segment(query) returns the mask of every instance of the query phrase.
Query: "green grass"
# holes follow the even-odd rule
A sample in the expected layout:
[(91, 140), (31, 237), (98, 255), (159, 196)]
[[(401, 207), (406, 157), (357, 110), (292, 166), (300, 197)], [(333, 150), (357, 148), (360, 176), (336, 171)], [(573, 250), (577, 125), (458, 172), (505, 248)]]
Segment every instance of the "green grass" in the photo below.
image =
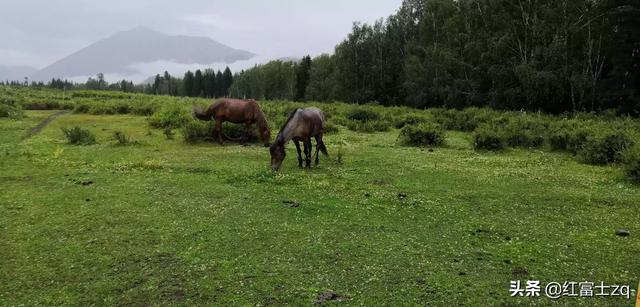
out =
[[(284, 305), (311, 305), (320, 293), (331, 291), (348, 298), (341, 305), (548, 305), (550, 299), (509, 298), (510, 280), (585, 281), (638, 285), (640, 244), (640, 187), (630, 183), (619, 166), (592, 166), (581, 164), (568, 154), (515, 148), (499, 153), (473, 151), (471, 133), (447, 132), (447, 146), (432, 150), (400, 146), (397, 141), (398, 129), (383, 133), (363, 134), (343, 129), (324, 138), (330, 153), (336, 153), (339, 143), (344, 153), (342, 165), (321, 156), (321, 166), (310, 171), (298, 170), (294, 146), (289, 143), (287, 158), (280, 174), (269, 171), (269, 151), (261, 146), (218, 145), (209, 143), (185, 144), (180, 136), (168, 141), (160, 129), (150, 129), (145, 117), (126, 115), (101, 116), (70, 114), (58, 118), (32, 139), (21, 140), (26, 131), (54, 111), (27, 111), (23, 120), (0, 119), (0, 187), (0, 305)], [(87, 146), (67, 145), (60, 128), (78, 126), (92, 130), (99, 144)], [(631, 305), (630, 301), (618, 298), (560, 299), (557, 305)], [(131, 146), (117, 146), (111, 135), (119, 130), (139, 142)], [(626, 239), (613, 235), (618, 227), (631, 231)], [(301, 205), (294, 208), (282, 201), (297, 201)]]

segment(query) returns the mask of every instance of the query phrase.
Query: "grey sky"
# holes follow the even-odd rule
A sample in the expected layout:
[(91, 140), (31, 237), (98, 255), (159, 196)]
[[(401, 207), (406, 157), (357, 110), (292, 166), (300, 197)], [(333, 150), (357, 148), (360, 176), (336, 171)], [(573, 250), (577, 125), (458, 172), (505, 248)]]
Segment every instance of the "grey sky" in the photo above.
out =
[(331, 51), (350, 31), (353, 21), (371, 22), (394, 13), (401, 4), (401, 0), (315, 0), (311, 1), (271, 0), (260, 1), (242, 0), (233, 1), (209, 0), (178, 1), (172, 0), (126, 0), (104, 1), (72, 0), (20, 0), (16, 1), (3, 1), (0, 6), (0, 55), (0, 65), (27, 65), (41, 68), (100, 39), (107, 37), (119, 31), (126, 30), (139, 26), (145, 26), (169, 34), (208, 36), (232, 47), (243, 49), (259, 54), (263, 58), (276, 58), (290, 56), (301, 56), (308, 53), (314, 55)]

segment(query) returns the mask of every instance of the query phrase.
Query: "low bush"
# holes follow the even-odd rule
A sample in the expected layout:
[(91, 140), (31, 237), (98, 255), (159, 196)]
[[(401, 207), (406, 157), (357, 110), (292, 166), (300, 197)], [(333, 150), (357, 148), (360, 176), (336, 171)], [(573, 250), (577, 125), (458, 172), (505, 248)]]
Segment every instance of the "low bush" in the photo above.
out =
[(153, 114), (157, 111), (158, 108), (155, 104), (151, 103), (137, 103), (132, 105), (130, 109), (130, 113), (137, 115), (149, 116)]
[(87, 113), (94, 115), (112, 115), (117, 114), (117, 107), (115, 104), (109, 103), (94, 103), (90, 105)]
[(410, 114), (408, 115), (402, 116), (396, 120), (394, 124), (395, 128), (400, 129), (404, 128), (405, 126), (412, 125), (416, 125), (424, 123), (427, 121), (426, 117), (421, 115), (414, 114)]
[(0, 102), (0, 118), (5, 117), (16, 119), (20, 119), (24, 116), (24, 112), (20, 104), (16, 103), (4, 103), (4, 101), (3, 100), (1, 104)]
[(466, 132), (474, 131), (479, 125), (493, 121), (499, 113), (490, 109), (470, 107), (464, 110), (448, 109), (437, 108), (429, 110), (429, 112), (433, 117), (435, 121), (441, 125), (444, 129), (449, 130), (465, 131)]
[(86, 129), (82, 129), (82, 128), (78, 126), (73, 126), (75, 127), (69, 129), (67, 128), (61, 128), (69, 144), (78, 145), (91, 145), (96, 143), (96, 139), (94, 135), (90, 131)]
[(324, 128), (324, 133), (327, 134), (334, 134), (339, 132), (340, 130), (338, 126), (332, 123), (328, 122), (326, 122)]
[(587, 136), (584, 145), (578, 150), (578, 156), (581, 161), (588, 164), (603, 165), (619, 162), (623, 162), (625, 151), (633, 146), (633, 140), (630, 132), (620, 129), (602, 128), (600, 129), (591, 129), (592, 133)]
[(625, 152), (624, 157), (624, 164), (625, 162), (624, 168), (625, 172), (629, 179), (636, 183), (640, 183), (640, 146), (637, 145), (632, 148), (630, 148)]
[(504, 134), (501, 129), (492, 125), (487, 124), (483, 124), (476, 128), (473, 134), (474, 146), (475, 150), (488, 150), (497, 151), (505, 149), (507, 146), (506, 138)]
[(548, 126), (546, 122), (535, 117), (521, 115), (510, 118), (510, 119), (504, 128), (504, 132), (506, 140), (508, 146), (515, 147), (535, 148), (540, 147), (544, 144), (546, 132)]
[(187, 110), (177, 103), (167, 103), (161, 107), (159, 111), (155, 112), (149, 119), (150, 125), (155, 128), (167, 128), (165, 127), (177, 128), (182, 127), (191, 120), (191, 116)]
[(367, 133), (380, 132), (388, 131), (392, 125), (390, 123), (382, 120), (376, 120), (374, 121), (368, 121), (364, 122), (354, 121), (347, 122), (347, 129), (354, 131)]
[(352, 121), (363, 122), (369, 122), (376, 121), (380, 120), (381, 117), (379, 113), (373, 110), (365, 108), (353, 108), (347, 113), (346, 118)]
[(82, 103), (78, 103), (74, 106), (73, 111), (73, 113), (82, 114), (90, 113), (89, 112), (90, 107), (91, 109), (91, 104), (83, 102)]
[(185, 143), (196, 143), (203, 140), (207, 139), (211, 139), (211, 125), (206, 122), (191, 120), (185, 124), (181, 130)]
[(418, 125), (408, 125), (403, 128), (400, 133), (400, 138), (402, 142), (407, 145), (414, 146), (440, 146), (444, 145), (445, 141), (445, 132), (440, 125), (436, 124), (422, 124)]

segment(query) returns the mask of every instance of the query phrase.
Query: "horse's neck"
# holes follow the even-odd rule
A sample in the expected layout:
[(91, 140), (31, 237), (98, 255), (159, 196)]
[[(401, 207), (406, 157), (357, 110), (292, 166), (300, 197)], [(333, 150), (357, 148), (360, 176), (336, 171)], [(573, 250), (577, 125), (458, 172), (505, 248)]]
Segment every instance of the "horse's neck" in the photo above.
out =
[(296, 113), (289, 121), (285, 126), (280, 134), (282, 139), (282, 140), (285, 144), (295, 137), (294, 132), (295, 134), (295, 129), (296, 123), (298, 119), (299, 113)]

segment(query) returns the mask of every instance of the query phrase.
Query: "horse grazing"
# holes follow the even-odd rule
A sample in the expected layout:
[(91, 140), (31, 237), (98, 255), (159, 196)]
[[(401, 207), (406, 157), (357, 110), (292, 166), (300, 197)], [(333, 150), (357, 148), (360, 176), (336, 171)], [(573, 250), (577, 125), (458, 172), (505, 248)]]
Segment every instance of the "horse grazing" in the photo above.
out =
[(245, 123), (245, 132), (242, 141), (245, 144), (250, 138), (252, 124), (257, 124), (261, 138), (266, 148), (269, 144), (271, 135), (269, 127), (264, 114), (255, 100), (250, 100), (228, 99), (219, 99), (205, 110), (196, 106), (193, 107), (193, 116), (200, 120), (207, 121), (215, 120), (215, 127), (213, 131), (214, 140), (217, 135), (220, 144), (223, 144), (222, 132), (221, 128), (223, 122), (229, 122), (237, 124)]
[(319, 161), (318, 153), (321, 151), (324, 155), (329, 156), (323, 139), (325, 117), (323, 112), (319, 109), (311, 106), (310, 108), (298, 109), (292, 112), (280, 131), (275, 141), (270, 147), (272, 170), (277, 171), (281, 168), (282, 163), (286, 155), (285, 150), (285, 146), (291, 139), (295, 143), (298, 155), (299, 167), (303, 168), (303, 161), (301, 153), (300, 142), (302, 142), (304, 146), (305, 159), (307, 168), (310, 168), (312, 152), (311, 136), (316, 139), (316, 151), (315, 164), (318, 165)]

